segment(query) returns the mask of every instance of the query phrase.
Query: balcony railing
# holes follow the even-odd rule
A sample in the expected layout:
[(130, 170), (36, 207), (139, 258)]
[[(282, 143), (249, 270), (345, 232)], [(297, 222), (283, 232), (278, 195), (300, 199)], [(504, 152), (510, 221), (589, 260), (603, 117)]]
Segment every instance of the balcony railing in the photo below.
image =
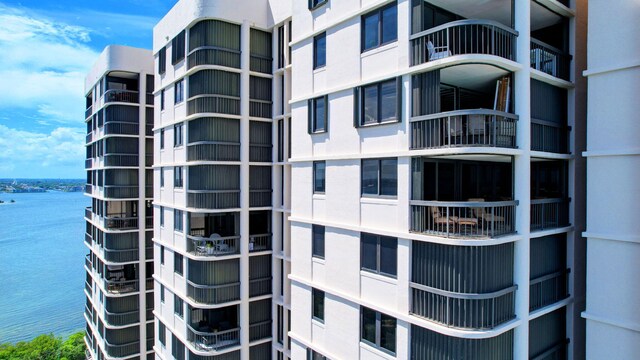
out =
[(530, 311), (532, 311), (557, 302), (566, 298), (569, 296), (568, 289), (568, 285), (570, 269), (565, 269), (565, 270), (545, 275), (537, 278), (530, 281), (530, 299), (529, 303), (530, 307)]
[(121, 263), (135, 261), (139, 260), (139, 253), (137, 248), (135, 249), (120, 249), (116, 250), (108, 249), (104, 249), (104, 256), (106, 261), (116, 263)]
[(104, 314), (106, 322), (114, 326), (122, 326), (131, 324), (139, 322), (139, 311), (137, 310), (127, 312), (119, 313), (111, 313), (106, 310), (105, 309)]
[(88, 243), (86, 244), (91, 245), (92, 243), (92, 238), (91, 234), (87, 233), (85, 233), (85, 243)]
[(105, 339), (105, 352), (111, 357), (120, 358), (129, 356), (138, 353), (140, 345), (139, 341), (131, 342), (126, 344), (116, 345), (110, 345)]
[(187, 161), (240, 161), (240, 143), (230, 142), (202, 141), (188, 144), (187, 147)]
[(90, 219), (92, 219), (93, 214), (92, 209), (91, 207), (86, 207), (85, 210), (85, 218)]
[(88, 253), (85, 257), (85, 265), (90, 271), (92, 268), (92, 263), (91, 258), (89, 254)]
[(92, 140), (93, 136), (93, 132), (90, 132), (86, 135), (85, 140), (86, 144), (89, 144)]
[(537, 355), (530, 358), (530, 360), (546, 360), (567, 359), (567, 348), (570, 341), (569, 339), (564, 339), (564, 340), (554, 345), (548, 349), (541, 353)]
[(187, 100), (187, 114), (190, 115), (198, 113), (215, 113), (236, 115), (240, 115), (240, 99), (236, 97), (220, 95), (201, 95)]
[(105, 228), (110, 229), (138, 229), (138, 217), (105, 217)]
[(272, 70), (272, 64), (273, 58), (269, 56), (265, 56), (256, 54), (250, 54), (250, 70), (252, 71), (265, 73), (270, 74)]
[(151, 337), (146, 339), (146, 347), (147, 351), (149, 351), (153, 350), (154, 342), (155, 338)]
[(211, 238), (203, 237), (199, 236), (187, 235), (189, 242), (187, 242), (187, 251), (192, 254), (198, 256), (221, 256), (238, 254), (240, 250), (239, 244), (240, 242), (240, 236), (219, 237)]
[(190, 69), (196, 66), (203, 65), (216, 65), (235, 68), (240, 68), (240, 51), (214, 46), (203, 46), (192, 50), (187, 56), (187, 68)]
[(189, 207), (207, 209), (219, 209), (236, 208), (240, 207), (240, 190), (188, 190), (187, 199), (187, 206)]
[(152, 259), (154, 258), (154, 254), (153, 247), (146, 247), (145, 250), (145, 259), (148, 260)]
[(491, 329), (503, 323), (515, 318), (515, 293), (517, 286), (512, 286), (495, 292), (481, 294), (459, 293), (442, 290), (411, 282), (412, 298), (412, 314), (431, 320), (449, 327), (478, 330)]
[(139, 135), (139, 124), (135, 123), (125, 122), (107, 122), (104, 126), (104, 135)]
[(104, 103), (114, 102), (139, 103), (139, 96), (138, 91), (125, 90), (117, 89), (112, 89), (106, 91), (104, 95)]
[(516, 126), (518, 117), (513, 114), (499, 111), (484, 109), (475, 109), (473, 110), (459, 110), (411, 118), (411, 149), (441, 148), (454, 147), (493, 147), (516, 148)]
[(426, 234), (445, 237), (474, 238), (491, 238), (508, 234), (515, 233), (515, 217), (517, 201), (487, 202), (448, 202), (411, 200), (411, 231)]
[(253, 252), (264, 251), (272, 250), (272, 241), (271, 243), (272, 235), (269, 233), (265, 234), (249, 235), (249, 252)]
[(90, 158), (85, 160), (85, 169), (90, 169), (92, 167), (93, 159)]
[(104, 196), (108, 198), (115, 198), (119, 199), (128, 198), (138, 198), (139, 190), (137, 185), (133, 186), (113, 185), (104, 185)]
[(153, 228), (153, 216), (146, 216), (145, 221), (145, 227), (146, 229), (150, 229)]
[(261, 190), (263, 189), (257, 190), (250, 190), (249, 203), (249, 207), (270, 207), (272, 204), (272, 190)]
[(138, 154), (108, 154), (103, 157), (105, 166), (121, 166), (138, 167)]
[(92, 185), (90, 184), (86, 184), (85, 187), (85, 193), (88, 194), (92, 194)]
[(154, 105), (154, 95), (151, 93), (146, 93), (146, 104), (149, 105)]
[(413, 51), (412, 66), (452, 56), (470, 54), (495, 55), (510, 60), (515, 60), (516, 39), (519, 34), (514, 30), (497, 22), (486, 20), (459, 20), (435, 27), (410, 36), (411, 46)]
[(531, 68), (541, 71), (555, 77), (566, 80), (570, 80), (570, 67), (572, 56), (562, 51), (536, 39), (531, 39), (531, 58), (530, 60)]
[(569, 199), (559, 198), (552, 198), (548, 199), (537, 199), (531, 200), (531, 216), (530, 231), (538, 231), (569, 226)]
[(250, 279), (249, 284), (249, 297), (253, 297), (270, 294), (272, 293), (272, 277), (271, 276), (262, 278), (254, 279)]
[(272, 109), (273, 105), (270, 100), (263, 100), (251, 99), (249, 106), (249, 114), (251, 117), (270, 118), (272, 117)]
[(217, 351), (229, 347), (237, 345), (240, 343), (239, 334), (240, 336), (240, 328), (236, 328), (228, 330), (212, 332), (200, 331), (195, 330), (189, 325), (187, 325), (187, 329), (188, 341), (192, 343), (197, 350), (208, 352)]
[(93, 315), (91, 310), (86, 304), (85, 307), (85, 314), (90, 321), (93, 322)]
[(570, 128), (556, 123), (535, 119), (531, 118), (531, 150), (564, 154), (568, 153), (568, 149)]
[(145, 291), (149, 291), (154, 289), (154, 284), (155, 282), (153, 278), (147, 278), (146, 280), (145, 287)]
[(187, 296), (197, 303), (206, 304), (219, 304), (239, 300), (240, 298), (240, 282), (217, 285), (199, 285), (187, 280)]
[(104, 279), (106, 288), (109, 293), (116, 294), (123, 294), (138, 291), (138, 280), (110, 280)]
[(89, 118), (92, 115), (93, 111), (93, 107), (91, 106), (89, 106), (85, 111), (85, 119)]
[(272, 162), (272, 145), (268, 144), (250, 144), (249, 161), (252, 162)]
[(268, 320), (252, 324), (250, 324), (249, 333), (249, 341), (253, 341), (271, 337), (272, 335), (272, 321)]
[(152, 167), (153, 165), (153, 156), (152, 154), (150, 155), (145, 155), (145, 166), (148, 167)]

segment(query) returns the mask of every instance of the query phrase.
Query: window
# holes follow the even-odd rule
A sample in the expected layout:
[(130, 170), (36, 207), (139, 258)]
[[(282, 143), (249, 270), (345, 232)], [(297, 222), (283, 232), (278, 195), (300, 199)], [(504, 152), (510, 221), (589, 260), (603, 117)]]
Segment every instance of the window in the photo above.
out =
[(312, 225), (312, 256), (315, 257), (324, 259), (325, 253), (325, 227), (318, 225)]
[(161, 265), (164, 265), (165, 261), (165, 248), (166, 247), (162, 246), (160, 248), (160, 261)]
[(160, 291), (161, 303), (164, 303), (165, 301), (165, 289), (164, 285), (161, 285)]
[(163, 129), (161, 129), (160, 134), (160, 148), (161, 150), (164, 149), (165, 143), (165, 130)]
[(361, 233), (361, 269), (383, 275), (395, 277), (397, 274), (397, 249), (398, 243), (397, 238), (388, 237), (365, 233)]
[(161, 90), (160, 99), (160, 109), (163, 110), (165, 109), (165, 89), (163, 89)]
[(178, 104), (184, 101), (184, 79), (180, 79), (182, 80), (177, 81), (174, 86), (174, 104)]
[(377, 196), (397, 196), (397, 158), (391, 159), (372, 159), (362, 160), (362, 177), (361, 179), (362, 195)]
[(158, 56), (158, 73), (160, 74), (164, 74), (166, 70), (166, 47), (164, 47), (159, 51)]
[(329, 1), (327, 0), (308, 0), (308, 6), (309, 10), (313, 10), (327, 3)]
[(183, 212), (180, 210), (174, 210), (174, 230), (177, 231), (182, 232), (183, 230)]
[(313, 316), (313, 319), (318, 321), (324, 323), (324, 305), (325, 295), (324, 291), (319, 290), (315, 289), (312, 289)]
[(174, 335), (172, 335), (172, 355), (175, 360), (184, 360), (185, 358), (185, 347), (183, 343)]
[(177, 124), (175, 125), (174, 126), (174, 147), (177, 147), (182, 146), (183, 142), (183, 133), (182, 135), (183, 129), (183, 125), (181, 124)]
[(164, 178), (164, 169), (162, 166), (160, 169), (160, 186), (161, 188), (164, 187), (165, 183)]
[(177, 35), (177, 36), (172, 39), (172, 64), (175, 65), (179, 62), (184, 59), (185, 55), (186, 46), (185, 45), (185, 32), (184, 30)]
[(310, 134), (326, 132), (328, 127), (328, 100), (327, 96), (316, 98), (308, 101), (308, 129)]
[(174, 188), (183, 188), (183, 174), (182, 167), (180, 166), (176, 167), (174, 167)]
[(395, 355), (396, 347), (396, 319), (392, 317), (370, 309), (361, 306), (361, 341), (362, 341), (370, 345)]
[(179, 275), (183, 275), (183, 257), (182, 255), (178, 253), (174, 253), (174, 272)]
[(314, 37), (314, 61), (313, 68), (316, 69), (324, 67), (326, 64), (326, 32), (321, 34)]
[(362, 52), (379, 47), (385, 44), (393, 42), (397, 40), (397, 6), (395, 2), (389, 5), (362, 16), (361, 27), (361, 34)]
[(158, 337), (159, 341), (162, 345), (164, 348), (166, 345), (166, 329), (164, 324), (160, 322), (158, 324)]
[(354, 90), (354, 126), (358, 127), (367, 125), (401, 121), (402, 80), (400, 76), (398, 78), (359, 87)]
[(183, 301), (179, 296), (175, 295), (174, 296), (174, 313), (180, 317), (181, 318), (183, 318), (184, 314), (184, 308)]
[(314, 183), (313, 188), (314, 193), (325, 193), (325, 169), (326, 163), (323, 161), (317, 161), (313, 163), (313, 175)]
[(327, 360), (327, 358), (319, 353), (313, 350), (314, 349), (307, 348), (307, 360)]
[(164, 207), (161, 206), (160, 209), (160, 226), (163, 227), (164, 227)]

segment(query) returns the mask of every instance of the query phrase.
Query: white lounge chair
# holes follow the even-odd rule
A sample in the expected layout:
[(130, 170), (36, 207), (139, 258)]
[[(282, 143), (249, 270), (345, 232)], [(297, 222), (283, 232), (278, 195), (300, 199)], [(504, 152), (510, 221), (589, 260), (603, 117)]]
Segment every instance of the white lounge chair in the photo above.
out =
[(441, 59), (448, 57), (452, 55), (451, 51), (449, 51), (447, 46), (437, 46), (437, 47), (430, 41), (428, 41), (426, 45), (429, 57), (429, 61), (431, 61)]

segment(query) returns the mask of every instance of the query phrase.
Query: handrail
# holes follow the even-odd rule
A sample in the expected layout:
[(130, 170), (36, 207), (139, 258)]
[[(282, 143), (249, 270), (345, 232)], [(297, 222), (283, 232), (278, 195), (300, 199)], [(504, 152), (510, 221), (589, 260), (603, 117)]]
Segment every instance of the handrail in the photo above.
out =
[(572, 56), (568, 53), (564, 51), (550, 45), (546, 43), (531, 37), (530, 41), (535, 44), (549, 49), (569, 57), (572, 58)]
[(229, 99), (234, 100), (240, 100), (240, 96), (234, 96), (218, 94), (198, 94), (200, 95), (195, 95), (188, 98), (187, 101), (188, 101), (200, 98), (206, 98), (213, 97)]
[(239, 189), (229, 190), (192, 190), (188, 189), (187, 192), (192, 193), (240, 193), (240, 191)]
[(198, 47), (193, 49), (186, 55), (188, 56), (200, 50), (220, 50), (225, 51), (236, 54), (241, 54), (240, 50), (231, 49), (217, 46), (200, 46)]
[(559, 271), (541, 276), (534, 279), (530, 280), (530, 286), (555, 278), (561, 277), (571, 272), (571, 269), (565, 269)]
[(431, 287), (413, 282), (409, 282), (409, 286), (416, 289), (451, 298), (477, 300), (491, 299), (499, 297), (513, 292), (517, 290), (518, 286), (517, 284), (500, 290), (489, 293), (465, 293), (453, 292)]
[(531, 200), (531, 204), (544, 204), (557, 203), (570, 202), (572, 198), (545, 198), (541, 199), (533, 199)]
[(210, 144), (217, 145), (235, 145), (239, 146), (241, 145), (240, 142), (222, 141), (198, 141), (194, 142), (191, 142), (187, 143), (187, 146), (196, 145)]
[(531, 358), (530, 360), (543, 360), (548, 358), (548, 356), (553, 354), (557, 352), (558, 350), (566, 348), (566, 346), (570, 343), (570, 339), (567, 338), (563, 340), (565, 341), (561, 341), (551, 347), (543, 352), (536, 356)]
[(491, 20), (477, 19), (467, 19), (465, 20), (460, 20), (454, 21), (428, 29), (412, 35), (409, 38), (409, 40), (413, 40), (436, 32), (442, 30), (447, 29), (452, 27), (468, 25), (486, 25), (493, 26), (508, 32), (518, 37), (519, 32), (503, 24), (496, 21)]
[(205, 285), (197, 284), (193, 282), (190, 280), (186, 280), (187, 283), (195, 288), (202, 289), (218, 289), (227, 287), (236, 286), (240, 285), (240, 282), (235, 282), (222, 284), (210, 285)]
[(481, 108), (477, 109), (468, 109), (456, 110), (431, 114), (412, 117), (410, 118), (410, 122), (414, 122), (435, 119), (446, 117), (464, 115), (494, 115), (508, 118), (518, 120), (519, 116), (515, 114), (491, 109), (484, 109)]
[(501, 201), (491, 202), (493, 201), (481, 202), (461, 201), (457, 202), (447, 201), (436, 201), (414, 200), (410, 200), (410, 205), (432, 206), (436, 206), (465, 207), (481, 207), (504, 206), (509, 206), (520, 205), (518, 200)]

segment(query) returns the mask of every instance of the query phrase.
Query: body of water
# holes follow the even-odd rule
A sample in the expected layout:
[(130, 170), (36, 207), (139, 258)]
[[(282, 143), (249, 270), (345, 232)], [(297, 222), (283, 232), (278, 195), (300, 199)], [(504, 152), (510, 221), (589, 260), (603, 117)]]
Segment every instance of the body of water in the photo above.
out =
[(16, 202), (11, 204), (0, 204), (0, 343), (27, 340), (44, 333), (52, 333), (58, 336), (66, 336), (84, 328), (84, 313), (85, 296), (83, 291), (85, 278), (84, 256), (88, 251), (84, 243), (85, 222), (83, 218), (84, 208), (90, 205), (90, 199), (81, 193), (48, 192), (44, 193), (0, 194), (0, 200), (7, 202), (13, 198)]

